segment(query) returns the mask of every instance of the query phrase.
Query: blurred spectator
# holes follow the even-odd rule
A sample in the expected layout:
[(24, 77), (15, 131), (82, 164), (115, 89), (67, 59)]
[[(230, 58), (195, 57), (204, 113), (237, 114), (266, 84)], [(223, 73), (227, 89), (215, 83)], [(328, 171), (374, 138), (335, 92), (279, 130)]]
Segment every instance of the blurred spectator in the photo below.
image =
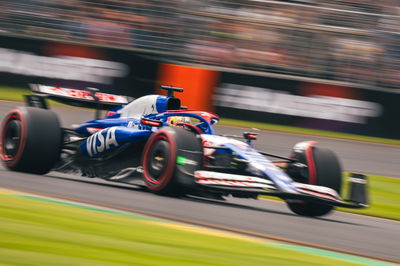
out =
[(372, 84), (377, 78), (374, 68), (377, 64), (379, 54), (383, 51), (377, 45), (377, 44), (363, 37), (351, 36), (351, 38), (338, 37), (331, 40), (335, 43), (334, 56), (334, 71), (338, 79), (349, 81), (355, 81), (362, 83)]
[(385, 16), (381, 18), (379, 26), (379, 32), (378, 36), (383, 42), (385, 53), (382, 54), (380, 58), (380, 70), (379, 81), (381, 85), (388, 87), (400, 87), (400, 6), (386, 6), (387, 14), (391, 14), (389, 16)]
[(161, 54), (168, 60), (197, 62), (207, 64), (322, 78), (356, 82), (373, 86), (400, 87), (400, 9), (398, 0), (263, 0), (137, 0), (133, 1), (115, 0), (1, 0), (0, 4), (0, 34), (16, 34), (77, 41), (109, 46), (150, 51)]

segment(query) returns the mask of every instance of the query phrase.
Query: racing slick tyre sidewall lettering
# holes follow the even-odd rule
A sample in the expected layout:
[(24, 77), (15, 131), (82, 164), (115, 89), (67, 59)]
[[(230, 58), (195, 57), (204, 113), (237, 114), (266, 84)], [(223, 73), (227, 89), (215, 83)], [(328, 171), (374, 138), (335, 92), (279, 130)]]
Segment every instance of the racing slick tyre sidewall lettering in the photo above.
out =
[[(339, 160), (331, 150), (314, 146), (316, 142), (309, 142), (307, 146), (303, 152), (293, 152), (292, 156), (308, 166), (308, 175), (305, 180), (294, 180), (299, 182), (328, 187), (335, 190), (340, 195), (342, 184), (342, 172)], [(312, 217), (325, 215), (331, 212), (334, 208), (333, 206), (312, 201), (304, 200), (298, 201), (300, 200), (291, 201), (293, 200), (286, 200), (289, 207), (294, 213), (305, 216), (312, 216)]]
[[(142, 161), (144, 181), (148, 189), (159, 194), (174, 196), (184, 194), (186, 190), (195, 185), (194, 178), (194, 172), (202, 167), (202, 163), (203, 155), (201, 142), (199, 137), (186, 129), (174, 127), (165, 127), (153, 133), (145, 145), (143, 152)], [(180, 160), (178, 164), (178, 156)], [(162, 158), (155, 158), (158, 156)]]
[(16, 109), (12, 110), (6, 114), (1, 127), (0, 150), (0, 155), (3, 162), (6, 167), (12, 170), (37, 174), (44, 174), (50, 171), (59, 157), (62, 144), (62, 133), (57, 116), (52, 111), (31, 107), (19, 107)]

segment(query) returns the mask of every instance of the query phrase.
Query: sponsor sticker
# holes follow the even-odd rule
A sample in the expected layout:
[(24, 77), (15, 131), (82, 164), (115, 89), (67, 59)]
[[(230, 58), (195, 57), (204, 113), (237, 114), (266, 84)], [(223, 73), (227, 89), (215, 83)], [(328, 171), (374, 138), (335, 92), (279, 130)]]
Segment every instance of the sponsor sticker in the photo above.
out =
[(201, 171), (195, 171), (195, 177), (201, 179), (214, 179), (230, 181), (235, 181), (252, 182), (268, 184), (272, 184), (273, 183), (269, 180), (262, 178), (249, 176), (232, 174), (216, 172), (199, 170)]
[(177, 158), (176, 163), (180, 165), (197, 165), (199, 164), (195, 161), (182, 156), (177, 156)]
[[(333, 197), (336, 198), (340, 198), (340, 197), (336, 191), (330, 188), (322, 186), (308, 184), (300, 183), (295, 183), (295, 186), (303, 191), (303, 192), (311, 194), (311, 193), (316, 192), (324, 193), (324, 194), (328, 194)], [(305, 189), (306, 189), (306, 191), (302, 190)], [(319, 195), (319, 196), (323, 195), (323, 194)]]
[(99, 153), (101, 153), (112, 148), (113, 147), (118, 147), (119, 145), (116, 139), (115, 133), (116, 129), (115, 127), (111, 128), (110, 128), (99, 131), (95, 133), (88, 138), (86, 142), (86, 148), (89, 156), (93, 156)]
[[(37, 85), (37, 90), (40, 92), (48, 94), (57, 95), (65, 97), (74, 98), (93, 101), (93, 98), (90, 92), (89, 91), (73, 89), (60, 87), (40, 85)], [(128, 102), (127, 97), (119, 95), (115, 95), (111, 94), (96, 92), (96, 94), (95, 94), (101, 102), (106, 102), (119, 103), (124, 104)]]

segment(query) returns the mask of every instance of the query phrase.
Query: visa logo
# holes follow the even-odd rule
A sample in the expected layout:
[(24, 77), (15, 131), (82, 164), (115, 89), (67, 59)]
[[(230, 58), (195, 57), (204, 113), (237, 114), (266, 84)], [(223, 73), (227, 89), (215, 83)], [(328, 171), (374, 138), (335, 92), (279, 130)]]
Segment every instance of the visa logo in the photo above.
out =
[(97, 132), (89, 137), (86, 142), (86, 149), (88, 153), (89, 156), (91, 157), (106, 150), (109, 150), (112, 146), (116, 147), (120, 146), (119, 145), (116, 139), (115, 134), (116, 129), (114, 126), (113, 128), (105, 129)]

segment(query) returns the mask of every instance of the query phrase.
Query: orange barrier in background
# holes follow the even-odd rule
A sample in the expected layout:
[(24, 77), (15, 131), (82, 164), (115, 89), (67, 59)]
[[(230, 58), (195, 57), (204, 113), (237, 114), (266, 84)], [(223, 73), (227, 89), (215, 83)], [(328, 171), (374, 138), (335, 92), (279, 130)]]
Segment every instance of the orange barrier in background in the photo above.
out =
[[(168, 85), (183, 88), (185, 91), (178, 96), (181, 100), (183, 106), (187, 106), (189, 109), (207, 111), (213, 111), (213, 104), (212, 99), (219, 77), (219, 72), (217, 71), (193, 67), (168, 64), (160, 64), (157, 83), (160, 85)], [(157, 89), (157, 93), (161, 94), (166, 92), (161, 92)]]

